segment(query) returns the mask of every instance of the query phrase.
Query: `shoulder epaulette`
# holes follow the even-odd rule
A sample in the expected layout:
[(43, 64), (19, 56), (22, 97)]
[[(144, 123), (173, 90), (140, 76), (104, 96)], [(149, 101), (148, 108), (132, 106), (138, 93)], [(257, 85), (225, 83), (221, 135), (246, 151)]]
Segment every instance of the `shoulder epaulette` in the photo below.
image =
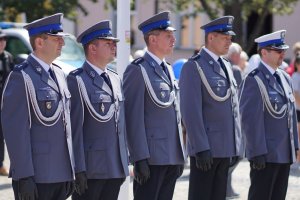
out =
[(108, 68), (106, 69), (108, 70), (118, 75), (118, 74), (114, 69)]
[(62, 69), (60, 66), (54, 63), (52, 63), (52, 65), (61, 69)]
[(83, 72), (83, 68), (77, 68), (77, 69), (70, 72), (69, 74), (73, 76), (76, 76)]
[(140, 57), (132, 61), (132, 65), (133, 64), (137, 65), (143, 62), (144, 60), (144, 58), (142, 57)]
[(254, 77), (259, 71), (258, 69), (255, 69), (249, 73), (248, 76), (250, 76)]
[(193, 55), (190, 59), (193, 60), (197, 60), (202, 56), (199, 54), (195, 54), (197, 55)]
[(14, 66), (13, 71), (20, 71), (24, 69), (28, 66), (28, 63), (25, 61), (20, 64)]

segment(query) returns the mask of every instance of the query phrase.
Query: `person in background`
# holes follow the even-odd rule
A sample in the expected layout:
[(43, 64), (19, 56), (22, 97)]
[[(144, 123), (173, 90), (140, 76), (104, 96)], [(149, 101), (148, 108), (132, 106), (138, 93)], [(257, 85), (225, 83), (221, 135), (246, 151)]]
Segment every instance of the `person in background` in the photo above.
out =
[(124, 108), (124, 100), (121, 80), (115, 71), (108, 68), (108, 64), (115, 58), (116, 50), (116, 44), (120, 40), (112, 36), (111, 29), (111, 22), (107, 20), (99, 22), (85, 30), (78, 36), (77, 41), (83, 45), (86, 57), (86, 61), (82, 67), (71, 72), (67, 78), (69, 89), (72, 95), (71, 112), (71, 116), (73, 143), (75, 160), (76, 186), (76, 191), (71, 198), (75, 200), (117, 200), (121, 185), (129, 174), (128, 169), (128, 158), (125, 132), (126, 134)]
[(145, 41), (147, 46), (147, 50), (143, 57), (138, 58), (131, 63), (127, 68), (124, 74), (125, 113), (126, 117), (127, 138), (130, 156), (130, 160), (134, 165), (134, 173), (133, 192), (135, 200), (171, 200), (173, 196), (176, 180), (182, 175), (185, 158), (185, 144), (181, 124), (181, 120), (178, 97), (179, 88), (173, 73), (172, 67), (166, 62), (165, 57), (172, 54), (175, 43), (174, 29), (171, 25), (170, 16), (170, 12), (164, 11), (151, 17), (139, 25), (139, 29), (143, 32)]
[(295, 69), (294, 64), (295, 58), (296, 58), (299, 53), (300, 55), (300, 41), (296, 42), (293, 46), (293, 57), (290, 63), (289, 68), (288, 66), (285, 70), (291, 77), (292, 75), (293, 74)]
[(242, 76), (241, 71), (238, 65), (240, 62), (242, 49), (240, 45), (236, 43), (232, 43), (229, 48), (228, 52), (224, 57), (228, 59), (231, 64), (234, 77), (236, 81), (238, 86), (241, 84), (242, 80)]
[[(14, 65), (13, 57), (9, 52), (5, 51), (6, 43), (6, 34), (2, 32), (1, 28), (0, 31), (0, 93), (2, 98), (3, 87), (5, 83), (7, 77), (11, 71), (13, 69)], [(4, 138), (3, 136), (1, 118), (1, 114), (0, 116), (0, 175), (4, 176), (8, 176), (8, 171), (4, 165), (4, 159), (5, 151), (4, 153), (5, 147)]]
[(248, 59), (249, 61), (249, 58), (246, 52), (244, 51), (242, 51), (240, 57), (240, 61), (238, 65), (241, 71), (242, 75), (242, 79), (246, 78), (245, 77), (245, 73), (247, 70), (249, 64)]
[(261, 61), (258, 67), (248, 74), (242, 84), (240, 92), (240, 109), (242, 126), (246, 147), (246, 155), (250, 163), (250, 175), (251, 183), (248, 194), (248, 200), (264, 200), (269, 199), (284, 200), (286, 195), (290, 169), (290, 165), (296, 161), (298, 146), (297, 122), (295, 106), (295, 99), (293, 94), (292, 83), (288, 74), (283, 70), (279, 68), (285, 56), (285, 51), (290, 47), (284, 43), (286, 30), (281, 30), (256, 38), (255, 41), (258, 45), (258, 52), (261, 58)]
[(229, 166), (234, 164), (237, 160), (238, 156), (242, 156), (244, 151), (241, 145), (242, 143), (239, 114), (239, 105), (237, 91), (238, 87), (233, 75), (231, 64), (227, 59), (221, 56), (227, 53), (232, 40), (232, 36), (236, 34), (232, 30), (234, 16), (226, 16), (216, 19), (201, 27), (205, 32), (205, 46), (201, 48), (200, 52), (191, 58), (184, 65), (181, 72), (179, 81), (180, 91), (180, 105), (183, 122), (185, 126), (187, 134), (187, 138), (188, 152), (190, 156), (190, 175), (188, 200), (224, 200), (226, 197), (226, 189)]
[(8, 77), (3, 90), (2, 109), (1, 113), (3, 133), (7, 146), (8, 153), (10, 158), (10, 167), (9, 176), (12, 177), (12, 186), (16, 200), (65, 200), (74, 192), (74, 163), (70, 115), (70, 95), (64, 73), (60, 67), (52, 62), (61, 54), (61, 50), (64, 43), (62, 24), (63, 13), (58, 13), (53, 15), (36, 20), (23, 27), (29, 32), (30, 41), (33, 51), (24, 62), (14, 68)]
[[(296, 110), (298, 126), (298, 135), (299, 133), (300, 134), (300, 57), (300, 52), (295, 59), (294, 64), (294, 72), (292, 75), (292, 84), (294, 91), (295, 100), (296, 106)], [(298, 150), (297, 157), (297, 161), (300, 162), (300, 153)], [(300, 139), (300, 135), (298, 136)]]

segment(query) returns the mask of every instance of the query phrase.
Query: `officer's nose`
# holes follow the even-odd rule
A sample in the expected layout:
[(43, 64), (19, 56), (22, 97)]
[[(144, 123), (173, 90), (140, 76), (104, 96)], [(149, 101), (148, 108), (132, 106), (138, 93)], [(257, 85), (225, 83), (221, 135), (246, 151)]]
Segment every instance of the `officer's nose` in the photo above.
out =
[(62, 36), (60, 41), (59, 39), (61, 45), (64, 46), (65, 44), (64, 38)]

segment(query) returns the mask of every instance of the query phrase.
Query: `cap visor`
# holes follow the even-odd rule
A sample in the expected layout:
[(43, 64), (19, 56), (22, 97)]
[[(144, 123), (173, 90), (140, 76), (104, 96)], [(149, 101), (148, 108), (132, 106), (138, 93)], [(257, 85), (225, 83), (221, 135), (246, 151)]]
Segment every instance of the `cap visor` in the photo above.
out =
[(50, 33), (46, 33), (46, 34), (54, 36), (60, 36), (65, 37), (70, 36), (70, 34), (62, 32), (59, 32), (54, 34)]
[(112, 40), (116, 42), (117, 42), (121, 41), (117, 38), (113, 37), (98, 37), (98, 39), (101, 39)]
[(289, 48), (289, 46), (284, 44), (285, 45), (275, 46), (274, 45), (270, 46), (271, 48), (284, 50)]
[(225, 32), (221, 32), (224, 34), (234, 36), (236, 35), (235, 32), (231, 31), (227, 31)]
[(176, 31), (176, 29), (172, 27), (168, 27), (163, 30), (172, 31)]

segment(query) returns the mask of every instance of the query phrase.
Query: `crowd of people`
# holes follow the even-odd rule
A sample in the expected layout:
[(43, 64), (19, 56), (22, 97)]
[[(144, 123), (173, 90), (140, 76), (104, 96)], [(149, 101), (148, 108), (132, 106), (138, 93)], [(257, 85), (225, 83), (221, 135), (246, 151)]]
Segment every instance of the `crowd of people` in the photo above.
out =
[[(13, 68), (12, 57), (5, 50), (5, 35), (0, 32), (0, 65), (2, 98), (1, 103), (1, 116), (2, 128), (10, 160), (9, 177), (11, 177), (15, 198), (19, 200), (64, 200), (71, 196), (75, 200), (117, 200), (121, 186), (129, 174), (128, 165), (132, 162), (134, 169), (133, 195), (135, 200), (172, 200), (176, 181), (182, 174), (187, 157), (190, 157), (190, 168), (188, 200), (221, 200), (238, 197), (231, 185), (231, 176), (233, 171), (244, 156), (249, 160), (251, 184), (248, 195), (248, 200), (259, 200), (272, 199), (284, 200), (287, 192), (290, 165), (300, 158), (298, 140), (300, 112), (300, 51), (296, 50), (293, 62), (295, 70), (291, 77), (281, 68), (286, 50), (290, 47), (285, 42), (285, 29), (261, 36), (255, 39), (259, 50), (255, 66), (238, 43), (232, 43), (234, 18), (230, 16), (222, 16), (200, 27), (205, 32), (205, 45), (190, 58), (177, 61), (172, 67), (165, 58), (173, 53), (175, 37), (168, 10), (152, 16), (137, 27), (143, 34), (147, 49), (135, 53), (135, 58), (127, 67), (122, 80), (115, 71), (106, 66), (116, 58), (116, 44), (121, 40), (113, 36), (110, 21), (106, 20), (98, 22), (85, 30), (77, 37), (77, 41), (83, 45), (86, 60), (82, 67), (73, 71), (66, 77), (59, 66), (52, 62), (60, 55), (67, 34), (63, 32), (62, 21), (63, 15), (59, 13), (33, 21), (24, 27), (28, 32), (33, 52), (24, 62)], [(0, 174), (8, 175), (5, 167), (0, 161)]]

